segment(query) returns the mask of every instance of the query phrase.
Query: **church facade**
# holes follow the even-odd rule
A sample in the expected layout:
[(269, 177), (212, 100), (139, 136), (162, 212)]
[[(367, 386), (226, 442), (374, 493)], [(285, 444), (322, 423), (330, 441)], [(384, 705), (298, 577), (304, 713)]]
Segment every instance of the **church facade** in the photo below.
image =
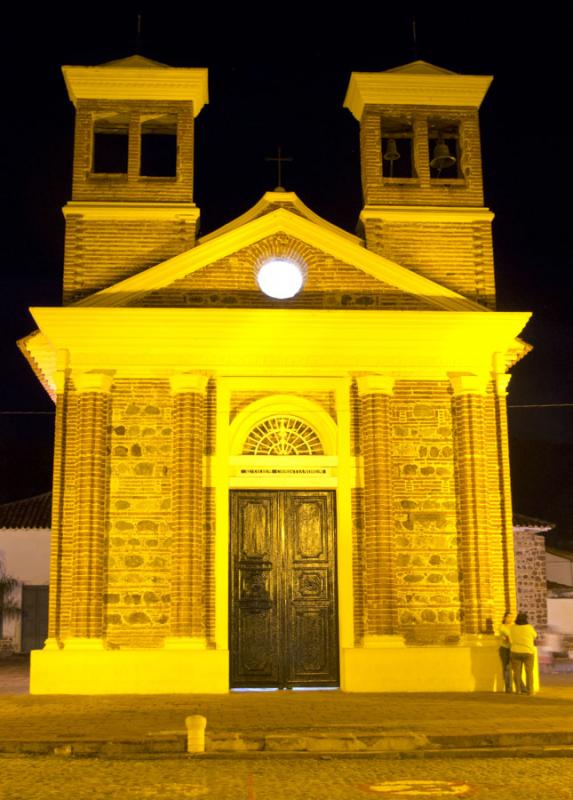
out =
[[(19, 345), (56, 404), (49, 636), (43, 649), (32, 653), (32, 693), (226, 692), (233, 688), (339, 687), (346, 691), (491, 691), (502, 686), (494, 627), (506, 608), (516, 608), (506, 411), (507, 370), (529, 350), (518, 337), (530, 314), (496, 312), (490, 211), (483, 206), (478, 110), (491, 78), (455, 74), (420, 61), (382, 73), (353, 73), (344, 104), (359, 122), (364, 203), (356, 236), (315, 215), (295, 194), (277, 188), (241, 217), (197, 239), (199, 211), (193, 202), (194, 120), (207, 100), (207, 70), (171, 68), (138, 56), (96, 67), (64, 67), (66, 86), (77, 111), (72, 198), (65, 208), (66, 230), (63, 307), (31, 309), (38, 328)], [(299, 288), (271, 288), (292, 272)]]

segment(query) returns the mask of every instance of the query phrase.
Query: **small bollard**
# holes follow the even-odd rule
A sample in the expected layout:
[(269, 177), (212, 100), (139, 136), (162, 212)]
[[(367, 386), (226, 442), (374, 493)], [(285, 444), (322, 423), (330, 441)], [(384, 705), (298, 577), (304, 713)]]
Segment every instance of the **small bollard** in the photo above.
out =
[(201, 753), (205, 751), (205, 730), (207, 722), (206, 717), (199, 715), (194, 715), (186, 718), (185, 721), (187, 729), (187, 753)]

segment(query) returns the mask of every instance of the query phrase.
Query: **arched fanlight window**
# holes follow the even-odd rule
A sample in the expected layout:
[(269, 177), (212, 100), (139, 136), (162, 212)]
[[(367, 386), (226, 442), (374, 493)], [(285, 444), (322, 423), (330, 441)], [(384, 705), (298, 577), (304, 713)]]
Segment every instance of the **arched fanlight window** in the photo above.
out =
[(324, 451), (320, 440), (316, 432), (304, 421), (294, 416), (286, 415), (282, 415), (269, 418), (258, 424), (252, 429), (245, 441), (242, 454), (247, 455), (267, 456), (276, 455), (294, 456), (323, 455)]

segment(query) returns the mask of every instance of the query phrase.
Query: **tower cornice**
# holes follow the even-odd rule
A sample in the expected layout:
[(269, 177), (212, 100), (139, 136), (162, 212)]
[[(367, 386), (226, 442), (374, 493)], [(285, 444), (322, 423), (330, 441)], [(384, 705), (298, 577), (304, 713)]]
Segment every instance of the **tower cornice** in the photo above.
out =
[(195, 117), (208, 101), (208, 70), (204, 68), (177, 68), (160, 65), (148, 66), (126, 65), (120, 61), (110, 65), (104, 65), (92, 67), (80, 66), (63, 66), (62, 70), (70, 99), (77, 108), (79, 101), (86, 100), (175, 101), (192, 102)]
[(492, 81), (493, 76), (472, 76), (441, 72), (433, 73), (421, 73), (396, 71), (374, 73), (352, 73), (343, 106), (348, 108), (357, 120), (361, 120), (365, 106), (372, 105), (458, 107), (479, 108)]

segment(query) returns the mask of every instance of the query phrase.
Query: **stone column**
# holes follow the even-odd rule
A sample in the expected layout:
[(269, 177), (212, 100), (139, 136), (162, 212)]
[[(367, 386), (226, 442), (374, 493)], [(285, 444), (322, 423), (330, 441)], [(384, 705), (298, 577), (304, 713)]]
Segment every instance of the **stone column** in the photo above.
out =
[(205, 615), (203, 591), (205, 557), (203, 493), (203, 459), (205, 444), (205, 422), (204, 397), (208, 376), (189, 373), (171, 377), (171, 388), (173, 395), (173, 512), (174, 542), (172, 551), (170, 636), (164, 641), (167, 648), (204, 648), (206, 644)]
[(107, 473), (107, 433), (112, 375), (100, 373), (85, 373), (74, 376), (74, 383), (78, 398), (78, 441), (76, 507), (73, 549), (71, 638), (66, 640), (65, 648), (101, 648), (103, 629), (103, 571)]
[(391, 494), (390, 429), (390, 406), (394, 380), (384, 376), (370, 375), (357, 378), (358, 389), (361, 399), (361, 445), (364, 469), (364, 558), (365, 568), (364, 589), (365, 629), (364, 646), (374, 646), (391, 643), (385, 639), (395, 633), (395, 600), (392, 537), (393, 527)]
[(486, 631), (486, 619), (493, 616), (493, 602), (490, 566), (490, 540), (487, 513), (487, 483), (484, 420), (484, 409), (489, 376), (452, 376), (453, 400), (454, 441), (458, 503), (458, 527), (460, 535), (460, 560), (463, 576), (461, 585), (463, 617), (462, 631), (466, 634), (480, 634)]

